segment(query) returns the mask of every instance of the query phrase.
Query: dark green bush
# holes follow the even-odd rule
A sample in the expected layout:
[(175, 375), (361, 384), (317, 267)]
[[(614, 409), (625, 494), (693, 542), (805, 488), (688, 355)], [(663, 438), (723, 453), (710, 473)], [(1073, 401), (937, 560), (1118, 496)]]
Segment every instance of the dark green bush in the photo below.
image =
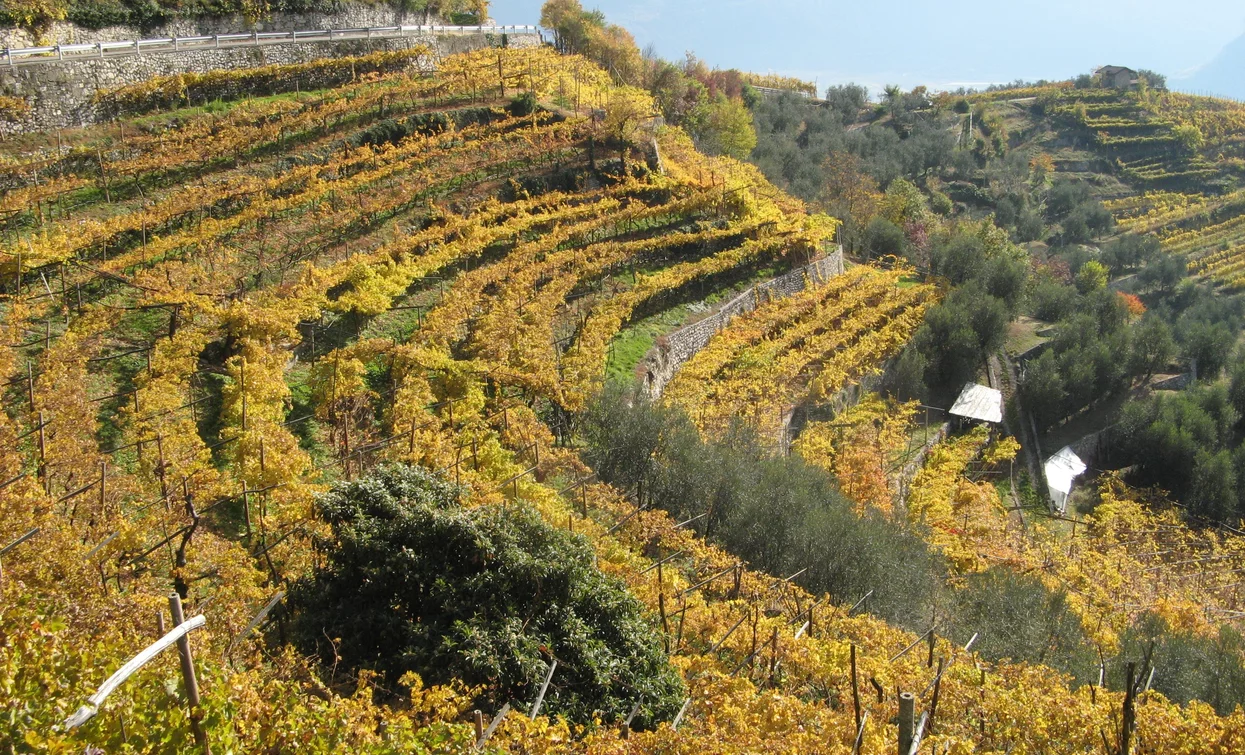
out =
[(514, 116), (519, 117), (523, 117), (528, 116), (535, 112), (538, 106), (538, 102), (535, 96), (532, 92), (524, 92), (513, 98), (508, 107), (509, 112)]
[(509, 700), (525, 711), (533, 701), (554, 657), (560, 662), (541, 710), (585, 724), (598, 712), (606, 721), (626, 716), (638, 701), (643, 707), (633, 726), (650, 727), (674, 717), (684, 697), (683, 683), (665, 658), (657, 632), (623, 584), (597, 570), (589, 541), (546, 524), (535, 510), (519, 505), (464, 508), (457, 501), (460, 490), (423, 470), (393, 466), (351, 483), (340, 484), (318, 502), (319, 515), (331, 526), (334, 538), (321, 544), (328, 563), (292, 588), (290, 598), (299, 645), (330, 663), (338, 656), (345, 667), (381, 671), (391, 685), (408, 672), (417, 672), (427, 684), (444, 684), (456, 679), (482, 687), (495, 708)]

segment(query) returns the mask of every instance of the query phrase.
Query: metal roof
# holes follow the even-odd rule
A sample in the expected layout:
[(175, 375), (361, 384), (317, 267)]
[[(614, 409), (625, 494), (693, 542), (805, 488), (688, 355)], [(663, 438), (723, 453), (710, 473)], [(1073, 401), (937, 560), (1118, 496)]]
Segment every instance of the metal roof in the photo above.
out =
[(979, 384), (967, 383), (950, 411), (951, 415), (992, 423), (1001, 423), (1003, 400), (1001, 392)]
[(1071, 490), (1075, 478), (1087, 471), (1087, 466), (1070, 448), (1066, 446), (1045, 462), (1044, 469), (1048, 485), (1053, 490), (1067, 495)]

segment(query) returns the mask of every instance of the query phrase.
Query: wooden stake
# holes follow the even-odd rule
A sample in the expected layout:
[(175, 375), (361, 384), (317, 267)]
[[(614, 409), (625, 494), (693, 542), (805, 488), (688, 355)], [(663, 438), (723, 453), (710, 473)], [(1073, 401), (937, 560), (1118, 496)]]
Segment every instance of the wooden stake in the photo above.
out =
[(107, 203), (111, 205), (110, 184), (102, 155), (102, 149), (97, 148), (97, 157)]
[[(859, 687), (857, 665), (857, 649), (854, 643), (850, 646), (850, 660), (853, 704), (854, 708), (854, 718), (856, 731), (860, 731), (862, 713), (859, 694)], [(858, 753), (858, 748), (854, 748), (854, 753)]]
[(483, 722), (483, 713), (479, 710), (475, 710), (473, 714), (475, 733), (475, 741), (479, 741), (483, 736), (484, 731)]
[[(184, 634), (177, 642), (181, 665), (181, 670), (191, 711), (190, 716), (191, 728), (196, 740), (203, 748), (206, 755), (210, 755), (211, 750), (202, 726), (203, 713), (200, 707), (200, 697), (193, 659), (188, 637)], [(172, 592), (168, 599), (174, 626), (180, 626), (184, 620), (181, 598), (178, 593)]]
[(657, 568), (657, 575), (659, 591), (659, 608), (660, 616), (663, 632), (663, 641), (667, 654), (669, 653), (669, 629), (664, 597), (664, 583), (662, 566), (659, 561)]
[(162, 441), (162, 434), (158, 434), (156, 440), (158, 456), (158, 474), (161, 488), (161, 492), (166, 512), (170, 510), (170, 505), (168, 501), (168, 491), (166, 479), (166, 471), (165, 460)]
[(1126, 688), (1123, 702), (1120, 755), (1130, 755), (1132, 734), (1135, 723), (1135, 713), (1134, 706), (1135, 700), (1136, 662), (1128, 662), (1126, 672)]
[(38, 445), (39, 459), (38, 476), (43, 485), (46, 494), (50, 494), (50, 483), (48, 477), (46, 462), (46, 452), (44, 427), (45, 423), (44, 414), (41, 410), (38, 414)]
[(770, 643), (771, 647), (771, 654), (768, 675), (769, 681), (772, 685), (777, 666), (778, 640), (778, 629), (775, 627), (772, 632)]
[(242, 496), (244, 507), (244, 513), (246, 528), (246, 536), (249, 541), (252, 537), (252, 524), (251, 509), (249, 503), (249, 494), (246, 481), (244, 479), (241, 483), (242, 487)]
[(106, 476), (106, 462), (102, 461), (100, 463), (99, 503), (99, 515), (101, 524), (104, 518), (105, 510)]
[(244, 358), (240, 364), (240, 388), (242, 395), (242, 428), (245, 433), (248, 428), (248, 412), (246, 388), (246, 371), (245, 373), (246, 362)]

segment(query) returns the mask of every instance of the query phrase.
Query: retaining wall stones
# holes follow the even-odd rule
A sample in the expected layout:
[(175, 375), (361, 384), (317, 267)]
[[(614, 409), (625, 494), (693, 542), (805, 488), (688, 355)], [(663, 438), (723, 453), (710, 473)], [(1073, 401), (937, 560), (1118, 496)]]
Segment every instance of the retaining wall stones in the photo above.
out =
[(809, 278), (820, 283), (844, 272), (843, 250), (839, 247), (822, 259), (785, 275), (757, 285), (723, 305), (714, 314), (663, 337), (659, 345), (650, 350), (643, 361), (644, 389), (652, 399), (659, 397), (680, 366), (706, 346), (714, 335), (729, 324), (734, 317), (753, 310), (762, 302), (788, 297), (805, 289)]
[[(0, 94), (24, 98), (33, 110), (20, 124), (0, 124), (0, 133), (8, 134), (87, 125), (103, 119), (92, 100), (96, 92), (136, 83), (155, 77), (180, 73), (243, 69), (264, 65), (301, 63), (323, 58), (401, 50), (426, 44), (438, 57), (500, 44), (502, 40), (493, 34), (431, 35), (401, 38), (268, 45), (260, 47), (158, 53), (101, 60), (84, 60), (0, 70)], [(269, 19), (252, 25), (239, 18), (207, 19), (177, 22), (146, 30), (121, 26), (90, 30), (64, 23), (55, 24), (47, 35), (36, 39), (22, 29), (0, 30), (0, 46), (15, 47), (182, 36), (201, 36), (257, 31), (283, 31), (377, 27), (430, 23), (423, 13), (400, 12), (392, 8), (355, 4), (336, 14), (275, 14)], [(538, 35), (512, 35), (504, 41), (511, 47), (539, 46)]]

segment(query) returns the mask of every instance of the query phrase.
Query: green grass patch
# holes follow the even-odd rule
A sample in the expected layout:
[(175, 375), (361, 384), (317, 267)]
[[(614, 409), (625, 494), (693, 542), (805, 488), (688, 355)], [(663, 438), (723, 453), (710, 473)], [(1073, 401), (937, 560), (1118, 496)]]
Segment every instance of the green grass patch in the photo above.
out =
[[(656, 344), (657, 339), (693, 322), (694, 318), (742, 292), (756, 283), (773, 278), (787, 271), (779, 265), (771, 265), (759, 269), (751, 276), (729, 287), (717, 290), (707, 295), (702, 301), (688, 304), (681, 304), (634, 322), (617, 333), (612, 342), (606, 366), (606, 380), (627, 382), (634, 379), (636, 369), (647, 353)], [(618, 283), (630, 285), (632, 275), (628, 272), (614, 277)]]

